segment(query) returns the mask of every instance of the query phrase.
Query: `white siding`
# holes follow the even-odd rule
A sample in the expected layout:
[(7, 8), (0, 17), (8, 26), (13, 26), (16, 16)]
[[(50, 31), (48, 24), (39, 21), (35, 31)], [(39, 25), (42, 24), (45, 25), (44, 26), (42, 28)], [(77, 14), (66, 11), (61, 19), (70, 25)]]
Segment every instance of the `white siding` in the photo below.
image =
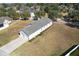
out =
[(43, 31), (52, 25), (52, 22), (49, 23), (35, 32), (29, 36), (29, 40), (30, 40), (35, 37)]
[(41, 29), (38, 30), (29, 36), (29, 40), (30, 40), (35, 37), (39, 34), (41, 33)]
[(52, 25), (52, 22), (49, 23), (40, 29), (42, 29), (43, 32), (45, 30)]
[(0, 30), (2, 30), (10, 26), (6, 25), (6, 26), (0, 27)]
[(20, 36), (22, 39), (26, 39), (30, 40), (35, 37), (42, 32), (48, 28), (52, 25), (52, 22), (49, 23), (41, 28), (35, 32), (28, 36), (22, 31), (20, 31)]
[(27, 35), (22, 31), (21, 30), (19, 34), (21, 35), (19, 37), (22, 39), (27, 39), (28, 40), (29, 39)]
[(5, 19), (3, 23), (4, 28), (5, 26), (9, 26), (9, 21)]
[(2, 30), (8, 27), (9, 27), (9, 26), (11, 22), (12, 21), (5, 20), (3, 23), (3, 27), (0, 27), (0, 30)]

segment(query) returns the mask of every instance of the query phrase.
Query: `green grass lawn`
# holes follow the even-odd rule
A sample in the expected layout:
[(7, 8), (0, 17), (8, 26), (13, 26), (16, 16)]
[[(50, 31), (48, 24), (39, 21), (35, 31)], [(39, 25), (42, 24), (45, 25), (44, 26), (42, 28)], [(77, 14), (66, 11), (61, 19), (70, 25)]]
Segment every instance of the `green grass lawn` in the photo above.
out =
[(24, 56), (28, 55), (26, 56), (30, 55), (29, 56), (31, 55), (34, 56), (38, 55), (41, 56), (39, 55), (44, 56), (54, 55), (52, 56), (57, 55), (55, 56), (60, 55), (70, 48), (70, 47), (74, 45), (79, 44), (79, 29), (75, 28), (72, 28), (63, 24), (55, 23), (57, 24), (52, 25), (50, 28), (45, 31), (40, 35), (33, 39), (32, 41), (24, 43), (24, 44), (12, 52), (10, 55), (14, 55), (17, 56), (15, 55)]
[(15, 21), (10, 25), (11, 26), (1, 31), (0, 32), (0, 47), (6, 44), (12, 40), (16, 39), (18, 36), (18, 32), (28, 24), (32, 21), (28, 20), (24, 21), (18, 20)]

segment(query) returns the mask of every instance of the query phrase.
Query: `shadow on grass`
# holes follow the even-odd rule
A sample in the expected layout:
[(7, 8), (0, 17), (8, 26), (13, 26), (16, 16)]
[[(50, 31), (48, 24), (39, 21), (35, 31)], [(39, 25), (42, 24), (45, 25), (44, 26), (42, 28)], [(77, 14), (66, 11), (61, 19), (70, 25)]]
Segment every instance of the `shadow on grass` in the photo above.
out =
[(70, 27), (79, 29), (79, 26), (74, 25), (69, 23), (64, 24)]

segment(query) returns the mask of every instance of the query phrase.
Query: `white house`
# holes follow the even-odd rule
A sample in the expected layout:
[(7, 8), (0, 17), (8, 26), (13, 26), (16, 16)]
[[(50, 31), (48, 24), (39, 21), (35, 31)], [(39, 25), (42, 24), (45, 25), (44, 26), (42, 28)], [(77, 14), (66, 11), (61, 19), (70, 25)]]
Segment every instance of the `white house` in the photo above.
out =
[(43, 18), (43, 19), (36, 21), (35, 21), (28, 25), (29, 26), (23, 29), (19, 32), (19, 37), (22, 39), (30, 40), (35, 37), (48, 28), (53, 24), (52, 20), (51, 20), (48, 18)]
[(29, 12), (31, 17), (30, 16), (30, 20), (33, 20), (35, 16), (34, 12), (35, 14), (35, 11), (34, 6), (33, 6), (29, 8)]
[(19, 37), (5, 45), (1, 47), (0, 48), (0, 56), (4, 56), (5, 55), (6, 56), (10, 54), (12, 52), (17, 48), (29, 40), (30, 40), (35, 37), (42, 32), (48, 28), (53, 24), (52, 20), (51, 20), (48, 18), (43, 18), (43, 19), (35, 21), (29, 24), (28, 25), (26, 28), (22, 29), (19, 33), (20, 34)]
[(12, 18), (6, 17), (0, 17), (0, 30), (2, 30), (8, 27), (9, 27), (9, 26), (11, 22)]
[(30, 20), (33, 20), (35, 16), (34, 12), (30, 12), (30, 17), (31, 15)]

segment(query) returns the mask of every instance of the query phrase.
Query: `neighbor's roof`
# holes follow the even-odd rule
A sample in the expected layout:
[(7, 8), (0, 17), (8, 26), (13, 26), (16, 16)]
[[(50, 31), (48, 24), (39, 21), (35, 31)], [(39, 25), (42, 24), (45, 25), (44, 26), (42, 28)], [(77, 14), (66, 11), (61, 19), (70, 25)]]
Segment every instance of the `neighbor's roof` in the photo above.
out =
[(27, 27), (22, 30), (25, 34), (29, 36), (29, 35), (33, 33), (39, 29), (44, 26), (48, 23), (52, 21), (53, 20), (51, 20), (48, 18), (43, 18), (43, 19), (36, 21), (33, 22), (28, 25), (28, 27)]
[(0, 17), (0, 24), (2, 24), (6, 18), (7, 21), (8, 20), (12, 20), (12, 18), (6, 16), (4, 17)]

